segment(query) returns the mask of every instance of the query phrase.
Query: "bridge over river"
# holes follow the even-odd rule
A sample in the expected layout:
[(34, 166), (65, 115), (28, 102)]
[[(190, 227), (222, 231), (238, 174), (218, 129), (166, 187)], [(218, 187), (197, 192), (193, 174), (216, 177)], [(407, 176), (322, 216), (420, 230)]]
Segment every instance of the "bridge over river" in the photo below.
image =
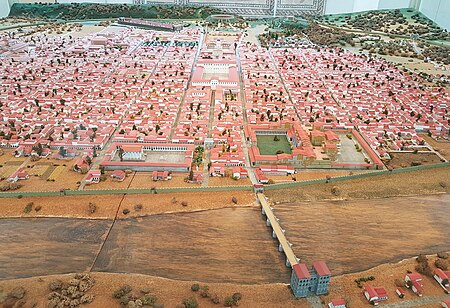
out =
[(259, 202), (261, 206), (261, 213), (267, 217), (266, 222), (267, 226), (272, 227), (272, 237), (277, 239), (279, 243), (278, 248), (279, 251), (284, 253), (286, 257), (286, 267), (292, 267), (296, 264), (298, 264), (299, 259), (295, 255), (291, 247), (293, 244), (289, 243), (285, 235), (285, 231), (280, 226), (278, 218), (276, 218), (271, 208), (267, 202), (265, 195), (261, 193), (258, 193), (257, 196)]

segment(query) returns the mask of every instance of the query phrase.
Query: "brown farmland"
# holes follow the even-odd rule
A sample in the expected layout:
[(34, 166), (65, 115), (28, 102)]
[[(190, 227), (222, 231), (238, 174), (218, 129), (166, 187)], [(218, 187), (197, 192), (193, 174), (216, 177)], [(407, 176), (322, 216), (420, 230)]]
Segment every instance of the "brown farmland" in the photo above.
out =
[(365, 270), (383, 263), (398, 261), (402, 259), (420, 254), (429, 254), (441, 251), (450, 250), (450, 221), (450, 194), (442, 194), (419, 197), (401, 197), (385, 199), (350, 201), (329, 201), (310, 203), (283, 204), (275, 206), (275, 213), (280, 220), (281, 225), (286, 231), (287, 238), (293, 245), (294, 252), (304, 262), (309, 264), (315, 260), (326, 260), (331, 270), (334, 275)]

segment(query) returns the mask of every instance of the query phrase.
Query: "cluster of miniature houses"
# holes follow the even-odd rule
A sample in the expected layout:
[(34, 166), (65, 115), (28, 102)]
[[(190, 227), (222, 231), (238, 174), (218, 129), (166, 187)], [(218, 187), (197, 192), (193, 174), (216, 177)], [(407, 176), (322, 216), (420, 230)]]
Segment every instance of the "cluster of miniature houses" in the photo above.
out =
[[(258, 154), (258, 147), (251, 141), (250, 155), (253, 166), (270, 164), (295, 165), (291, 162), (318, 160), (313, 148), (318, 146), (332, 162), (340, 148), (336, 130), (353, 130), (362, 145), (368, 143), (369, 164), (379, 167), (383, 165), (378, 157), (388, 157), (388, 152), (424, 142), (417, 132), (425, 131), (437, 138), (448, 138), (450, 95), (443, 90), (423, 88), (418, 77), (405, 74), (383, 60), (360, 56), (339, 49), (297, 48), (262, 48), (249, 43), (239, 48), (239, 60), (234, 52), (242, 33), (232, 33), (226, 37), (219, 33), (206, 35), (203, 46), (197, 46), (202, 36), (198, 28), (185, 28), (176, 33), (165, 33), (124, 28), (118, 31), (107, 30), (76, 39), (69, 36), (43, 37), (39, 36), (19, 37), (7, 33), (0, 36), (1, 50), (6, 56), (0, 67), (0, 74), (4, 76), (0, 90), (0, 100), (9, 102), (0, 104), (0, 146), (14, 148), (16, 156), (48, 156), (52, 150), (59, 153), (59, 158), (69, 158), (81, 151), (85, 153), (102, 150), (108, 140), (118, 143), (170, 143), (203, 145), (211, 149), (210, 175), (223, 175), (226, 168), (245, 166), (242, 130), (247, 138), (253, 139), (250, 127), (242, 127), (244, 112), (250, 126), (270, 129), (291, 123), (299, 123), (294, 127), (299, 141), (291, 154), (283, 153), (272, 158)], [(241, 64), (244, 94), (240, 90), (238, 69)], [(193, 78), (188, 85), (191, 69)], [(197, 55), (199, 60), (193, 67)]]

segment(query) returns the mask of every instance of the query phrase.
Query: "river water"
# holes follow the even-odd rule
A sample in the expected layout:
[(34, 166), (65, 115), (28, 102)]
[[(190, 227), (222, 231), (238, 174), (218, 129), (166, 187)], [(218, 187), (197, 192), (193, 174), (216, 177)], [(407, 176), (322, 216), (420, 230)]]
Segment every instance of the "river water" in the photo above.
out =
[(414, 197), (406, 197), (351, 201), (334, 201), (307, 203), (284, 204), (275, 206), (275, 214), (279, 219), (288, 239), (293, 245), (293, 250), (298, 257), (309, 266), (315, 260), (325, 260), (334, 275), (365, 270), (383, 263), (394, 262), (420, 254), (432, 254), (441, 251), (450, 251), (450, 194)]
[[(278, 252), (276, 244), (258, 208), (226, 208), (189, 213), (165, 214), (116, 221), (106, 241), (102, 246), (113, 220), (101, 220), (45, 218), (0, 219), (0, 279), (7, 279), (76, 272), (89, 270), (105, 272), (137, 273), (182, 280), (196, 280), (204, 282), (225, 282), (242, 284), (289, 282), (290, 270), (284, 266), (284, 256)], [(297, 256), (309, 266), (315, 260), (325, 260), (334, 275), (364, 270), (388, 262), (393, 262), (422, 253), (430, 254), (450, 249), (450, 194), (431, 196), (352, 201), (301, 203), (277, 205), (274, 210)]]
[[(136, 219), (117, 220), (93, 268), (94, 271), (146, 274), (181, 280), (195, 280), (207, 282), (264, 283), (289, 282), (290, 271), (285, 267), (283, 257), (277, 250), (259, 210), (255, 208), (225, 209), (188, 213), (155, 215)], [(0, 279), (16, 278), (84, 271), (92, 266), (112, 221), (51, 218), (0, 219)]]

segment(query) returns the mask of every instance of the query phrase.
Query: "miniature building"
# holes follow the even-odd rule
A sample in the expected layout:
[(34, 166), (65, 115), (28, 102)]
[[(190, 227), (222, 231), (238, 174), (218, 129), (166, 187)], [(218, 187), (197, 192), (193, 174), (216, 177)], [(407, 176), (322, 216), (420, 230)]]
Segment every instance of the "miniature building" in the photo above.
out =
[(89, 171), (85, 180), (86, 183), (89, 184), (99, 183), (100, 182), (101, 172), (100, 170), (89, 170)]
[(19, 180), (24, 180), (29, 178), (28, 172), (24, 171), (24, 168), (20, 168), (20, 169), (13, 173), (7, 180), (10, 182), (16, 182)]
[(328, 305), (329, 308), (346, 308), (346, 301), (344, 299), (340, 298), (336, 299), (333, 299)]
[(116, 181), (121, 182), (126, 178), (126, 173), (122, 170), (116, 170), (112, 172), (111, 177), (112, 179)]
[(233, 177), (237, 179), (246, 178), (248, 177), (248, 172), (245, 168), (241, 167), (234, 167), (232, 170)]
[(450, 286), (450, 271), (443, 271), (443, 270), (438, 268), (434, 270), (434, 274), (433, 276), (436, 281), (444, 287), (449, 288)]
[(168, 171), (153, 171), (152, 176), (153, 181), (166, 181), (171, 179), (171, 178)]
[(411, 274), (407, 274), (405, 277), (406, 286), (409, 288), (410, 287), (413, 292), (419, 296), (422, 296), (423, 292), (423, 284), (420, 282), (423, 280), (421, 275), (418, 273), (409, 273)]
[(404, 290), (402, 289), (404, 288), (398, 287), (396, 290), (396, 294), (401, 298), (403, 298), (406, 294)]
[(441, 302), (441, 306), (445, 308), (450, 308), (450, 300), (445, 300)]
[(374, 287), (370, 285), (366, 284), (365, 286), (364, 284), (364, 289), (363, 293), (366, 298), (369, 302), (370, 303), (374, 305), (378, 305), (380, 301), (386, 300), (389, 298), (385, 289), (381, 287)]
[(321, 261), (317, 261), (313, 263), (312, 269), (308, 270), (305, 264), (294, 264), (291, 279), (291, 287), (295, 297), (307, 297), (310, 292), (311, 292), (317, 295), (322, 295), (327, 293), (328, 291), (331, 275), (331, 273), (327, 266), (325, 262)]

